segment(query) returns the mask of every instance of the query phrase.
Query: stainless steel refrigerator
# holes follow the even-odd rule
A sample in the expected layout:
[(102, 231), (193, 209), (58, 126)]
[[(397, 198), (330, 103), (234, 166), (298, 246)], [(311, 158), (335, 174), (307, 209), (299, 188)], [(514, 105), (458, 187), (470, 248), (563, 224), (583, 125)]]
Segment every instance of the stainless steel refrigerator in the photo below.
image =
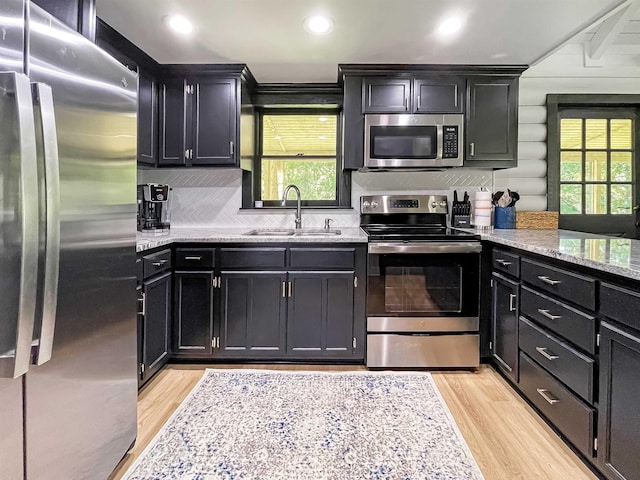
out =
[(1, 0), (0, 9), (0, 479), (4, 480), (106, 479), (135, 440), (137, 387), (135, 270), (136, 194), (136, 76), (86, 39), (72, 31), (39, 8), (23, 0)]

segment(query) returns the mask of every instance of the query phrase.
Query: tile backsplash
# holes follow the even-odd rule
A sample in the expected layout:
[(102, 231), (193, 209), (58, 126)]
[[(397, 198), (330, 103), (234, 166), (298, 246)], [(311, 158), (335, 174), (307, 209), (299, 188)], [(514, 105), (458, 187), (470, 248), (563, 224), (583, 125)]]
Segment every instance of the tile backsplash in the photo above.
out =
[[(242, 200), (241, 169), (215, 169), (138, 169), (138, 183), (167, 183), (172, 187), (171, 222), (174, 227), (292, 227), (294, 223), (294, 210), (240, 210)], [(361, 195), (392, 194), (446, 194), (452, 201), (453, 189), (472, 192), (482, 187), (492, 188), (493, 182), (492, 172), (462, 168), (436, 172), (353, 172), (352, 177), (352, 209), (307, 209), (303, 211), (303, 227), (322, 227), (326, 217), (334, 219), (334, 227), (353, 227), (359, 224), (359, 200)]]

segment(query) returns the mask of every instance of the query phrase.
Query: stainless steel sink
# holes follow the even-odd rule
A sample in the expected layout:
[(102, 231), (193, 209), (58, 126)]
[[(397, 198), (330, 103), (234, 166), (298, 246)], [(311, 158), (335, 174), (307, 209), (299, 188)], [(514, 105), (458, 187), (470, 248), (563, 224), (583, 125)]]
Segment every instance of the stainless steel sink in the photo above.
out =
[(295, 231), (294, 235), (297, 236), (334, 236), (342, 234), (340, 230), (332, 229), (326, 230), (328, 229), (301, 229)]
[(341, 231), (336, 229), (296, 229), (298, 230), (290, 229), (254, 229), (242, 234), (249, 236), (320, 236), (334, 236), (341, 235)]
[(294, 229), (255, 229), (244, 233), (243, 235), (252, 236), (290, 236), (294, 235)]

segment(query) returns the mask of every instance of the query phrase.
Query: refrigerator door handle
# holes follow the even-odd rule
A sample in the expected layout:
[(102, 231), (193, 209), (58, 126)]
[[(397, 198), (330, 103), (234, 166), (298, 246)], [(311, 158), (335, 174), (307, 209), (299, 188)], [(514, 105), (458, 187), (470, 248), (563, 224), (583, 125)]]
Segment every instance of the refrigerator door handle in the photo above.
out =
[(33, 359), (35, 365), (41, 365), (51, 359), (53, 346), (56, 318), (59, 272), (60, 246), (60, 182), (57, 131), (52, 91), (51, 86), (41, 83), (33, 83), (34, 102), (39, 105), (43, 144), (44, 166), (44, 180), (46, 200), (46, 221), (45, 252), (43, 282), (43, 303), (41, 325), (39, 336), (39, 345)]
[(10, 352), (0, 352), (0, 377), (17, 378), (26, 373), (29, 369), (34, 326), (37, 284), (38, 252), (38, 231), (39, 225), (38, 202), (37, 153), (32, 97), (29, 77), (15, 72), (2, 72), (0, 76), (0, 84), (13, 94), (15, 101), (18, 135), (17, 140), (19, 152), (19, 188), (20, 192), (19, 211), (21, 226), (21, 250), (18, 308), (15, 335), (15, 350)]

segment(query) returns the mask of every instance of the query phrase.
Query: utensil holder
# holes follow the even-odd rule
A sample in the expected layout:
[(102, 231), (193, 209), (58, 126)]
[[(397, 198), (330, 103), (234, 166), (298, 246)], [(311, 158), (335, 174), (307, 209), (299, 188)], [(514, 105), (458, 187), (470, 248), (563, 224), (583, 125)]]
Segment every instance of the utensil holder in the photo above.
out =
[(494, 211), (494, 229), (515, 229), (516, 225), (516, 211), (515, 207), (503, 207), (495, 206)]

